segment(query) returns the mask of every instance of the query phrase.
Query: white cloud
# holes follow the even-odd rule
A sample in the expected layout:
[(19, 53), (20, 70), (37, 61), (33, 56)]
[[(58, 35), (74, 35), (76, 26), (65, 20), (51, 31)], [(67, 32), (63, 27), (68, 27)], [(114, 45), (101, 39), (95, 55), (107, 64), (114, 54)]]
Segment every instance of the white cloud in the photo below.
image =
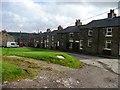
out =
[[(115, 8), (117, 4), (111, 3), (111, 5), (107, 3), (106, 4), (102, 3), (104, 4), (97, 3), (97, 5), (94, 3), (86, 3), (82, 0), (83, 3), (80, 2), (76, 3), (67, 3), (70, 1), (65, 0), (58, 3), (58, 1), (54, 0), (51, 1), (53, 2), (48, 2), (45, 0), (47, 2), (41, 2), (44, 0), (37, 0), (37, 2), (33, 2), (33, 0), (22, 0), (18, 2), (17, 1), (19, 0), (10, 0), (6, 2), (5, 1), (2, 3), (3, 7), (2, 12), (2, 24), (3, 24), (2, 28), (5, 29), (9, 29), (9, 31), (21, 31), (19, 30), (26, 32), (32, 32), (39, 29), (43, 31), (46, 31), (47, 28), (55, 29), (58, 25), (62, 25), (62, 26), (66, 27), (69, 25), (74, 25), (75, 20), (78, 19), (82, 19), (82, 20), (98, 14), (105, 11), (110, 9), (111, 8)], [(83, 21), (83, 23), (87, 23), (93, 19), (103, 18), (107, 17), (107, 14), (105, 14), (98, 17), (93, 18), (85, 21)], [(78, 0), (74, 1), (76, 2)]]

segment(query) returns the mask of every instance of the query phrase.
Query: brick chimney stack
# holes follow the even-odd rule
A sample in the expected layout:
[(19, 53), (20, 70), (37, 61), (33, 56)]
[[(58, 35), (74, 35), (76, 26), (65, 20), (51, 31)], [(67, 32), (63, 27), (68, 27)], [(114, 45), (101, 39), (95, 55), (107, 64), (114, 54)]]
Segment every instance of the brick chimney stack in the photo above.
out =
[(76, 19), (75, 26), (79, 26), (82, 25), (81, 21), (79, 20), (81, 19)]
[(62, 30), (63, 28), (60, 24), (58, 27), (58, 30)]
[(42, 34), (42, 31), (40, 31), (39, 34)]
[(111, 8), (110, 13), (108, 13), (108, 18), (111, 18), (116, 17), (116, 13), (115, 15), (114, 10), (113, 11)]
[(51, 30), (49, 29), (47, 29), (47, 32), (51, 32)]

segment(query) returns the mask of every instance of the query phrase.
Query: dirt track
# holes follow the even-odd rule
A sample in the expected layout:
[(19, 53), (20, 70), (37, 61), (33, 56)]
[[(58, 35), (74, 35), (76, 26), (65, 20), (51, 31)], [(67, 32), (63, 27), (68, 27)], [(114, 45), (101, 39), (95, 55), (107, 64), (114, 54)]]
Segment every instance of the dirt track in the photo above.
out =
[(15, 81), (15, 82), (8, 83), (4, 83), (3, 86), (3, 88), (118, 88), (118, 75), (102, 68), (97, 67), (95, 66), (83, 64), (85, 65), (80, 69), (73, 69), (69, 68), (54, 64), (49, 64), (43, 61), (35, 60), (31, 60), (31, 62), (34, 62), (43, 67), (44, 68), (39, 68), (38, 71), (39, 75), (35, 77), (27, 79)]

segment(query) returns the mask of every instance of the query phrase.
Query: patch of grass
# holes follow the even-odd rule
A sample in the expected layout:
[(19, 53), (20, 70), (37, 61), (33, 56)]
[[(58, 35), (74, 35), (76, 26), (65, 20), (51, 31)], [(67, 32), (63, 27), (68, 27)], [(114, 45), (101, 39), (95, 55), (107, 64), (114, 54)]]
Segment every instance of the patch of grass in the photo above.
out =
[[(2, 60), (0, 60), (0, 83), (2, 80)], [(1, 57), (0, 56), (0, 58), (1, 58)]]
[(22, 68), (29, 68), (33, 69), (35, 68), (39, 68), (41, 67), (36, 64), (36, 63), (26, 60), (26, 58), (22, 58), (14, 57), (3, 56), (2, 60), (3, 59), (6, 63), (7, 62), (11, 64), (13, 64)]
[[(41, 49), (37, 48), (2, 48), (2, 51), (4, 56), (9, 55), (14, 55), (24, 57), (36, 59), (46, 61), (51, 63), (60, 64), (60, 65), (69, 67), (73, 68), (77, 68), (81, 67), (81, 65), (80, 61), (73, 57), (67, 54), (62, 52), (58, 52), (50, 50)], [(63, 59), (57, 58), (57, 56), (62, 56), (65, 58)]]
[(22, 76), (22, 69), (14, 65), (4, 62), (2, 62), (2, 77), (3, 81), (10, 81), (15, 79), (13, 78), (18, 78)]
[(25, 78), (30, 77), (37, 75), (36, 71), (32, 70), (33, 69), (27, 68), (25, 65), (25, 67), (20, 64), (21, 63), (25, 63), (22, 59), (18, 60), (20, 59), (17, 59), (13, 58), (15, 59), (7, 57), (3, 57), (3, 59), (2, 63), (0, 61), (0, 64), (2, 64), (2, 72), (1, 71), (2, 75), (2, 80), (5, 81), (12, 81)]

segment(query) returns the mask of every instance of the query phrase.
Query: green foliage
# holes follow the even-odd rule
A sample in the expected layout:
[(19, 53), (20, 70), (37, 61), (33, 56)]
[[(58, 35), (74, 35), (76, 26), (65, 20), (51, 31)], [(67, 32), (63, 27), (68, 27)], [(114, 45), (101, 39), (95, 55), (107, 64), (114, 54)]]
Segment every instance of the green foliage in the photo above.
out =
[[(9, 55), (14, 55), (24, 57), (36, 59), (46, 61), (52, 63), (58, 64), (69, 67), (74, 68), (79, 68), (81, 66), (80, 61), (73, 57), (67, 54), (62, 52), (58, 52), (50, 50), (41, 49), (37, 48), (2, 48), (2, 52), (4, 53), (2, 53), (4, 56)], [(62, 56), (65, 58), (63, 59), (57, 58), (57, 56)]]
[[(1, 69), (0, 73), (2, 73), (2, 80), (5, 81), (13, 81), (19, 79), (21, 79), (33, 76), (37, 75), (35, 71), (31, 69), (27, 68), (27, 66), (23, 67), (25, 66), (20, 65), (23, 63), (26, 65), (26, 63), (24, 60), (20, 59), (5, 57), (1, 58), (3, 59), (1, 63), (0, 61), (0, 65), (2, 65), (2, 69)], [(27, 74), (26, 72), (27, 70)]]
[(2, 77), (3, 81), (7, 81), (14, 80), (14, 78), (18, 78), (21, 77), (22, 73), (22, 69), (14, 65), (4, 62), (2, 62)]

